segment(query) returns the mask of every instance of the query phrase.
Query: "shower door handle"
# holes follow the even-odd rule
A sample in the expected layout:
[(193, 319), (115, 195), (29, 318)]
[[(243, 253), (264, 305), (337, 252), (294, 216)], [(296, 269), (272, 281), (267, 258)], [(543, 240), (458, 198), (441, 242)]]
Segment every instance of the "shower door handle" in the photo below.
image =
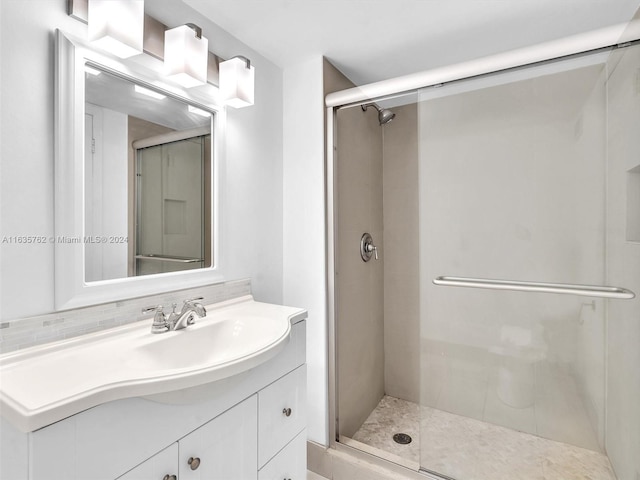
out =
[(440, 276), (433, 280), (434, 284), (442, 286), (467, 287), (497, 290), (506, 290), (530, 292), (545, 293), (569, 294), (584, 296), (619, 299), (633, 299), (635, 296), (634, 292), (624, 288), (618, 287), (589, 285), (548, 283), (477, 278)]

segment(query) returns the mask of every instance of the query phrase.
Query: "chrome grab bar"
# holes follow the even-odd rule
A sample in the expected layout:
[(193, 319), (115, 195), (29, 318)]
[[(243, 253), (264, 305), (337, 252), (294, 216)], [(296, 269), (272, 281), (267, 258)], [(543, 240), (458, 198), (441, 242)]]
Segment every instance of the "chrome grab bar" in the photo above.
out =
[(182, 263), (195, 263), (203, 261), (203, 259), (194, 258), (178, 257), (167, 256), (163, 255), (147, 254), (141, 254), (139, 255), (135, 255), (136, 259), (160, 261)]
[(479, 288), (499, 290), (507, 290), (531, 292), (567, 294), (604, 298), (625, 299), (634, 299), (635, 293), (625, 288), (617, 287), (571, 284), (545, 283), (522, 281), (501, 280), (477, 278), (438, 276), (433, 281), (434, 284), (442, 286), (450, 286)]

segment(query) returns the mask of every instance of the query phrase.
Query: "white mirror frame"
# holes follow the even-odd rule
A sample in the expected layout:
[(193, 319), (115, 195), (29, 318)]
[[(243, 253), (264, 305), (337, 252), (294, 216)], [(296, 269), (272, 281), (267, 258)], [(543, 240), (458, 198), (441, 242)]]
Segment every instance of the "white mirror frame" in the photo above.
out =
[[(159, 86), (160, 75), (147, 65), (161, 65), (160, 61), (149, 57), (138, 63), (129, 62), (125, 65), (121, 60), (92, 50), (87, 43), (57, 30), (56, 35), (55, 116), (55, 238), (50, 239), (55, 245), (55, 310), (63, 310), (221, 282), (224, 281), (218, 248), (219, 242), (219, 164), (224, 139), (225, 109), (211, 104), (212, 96), (197, 92), (192, 92), (169, 85)], [(84, 243), (66, 243), (59, 239), (84, 239), (84, 134), (85, 74), (84, 65), (87, 60), (103, 66), (106, 70), (128, 78), (138, 84), (164, 89), (165, 93), (200, 108), (214, 112), (212, 132), (212, 206), (212, 250), (213, 265), (208, 268), (92, 282), (85, 282), (85, 254)]]

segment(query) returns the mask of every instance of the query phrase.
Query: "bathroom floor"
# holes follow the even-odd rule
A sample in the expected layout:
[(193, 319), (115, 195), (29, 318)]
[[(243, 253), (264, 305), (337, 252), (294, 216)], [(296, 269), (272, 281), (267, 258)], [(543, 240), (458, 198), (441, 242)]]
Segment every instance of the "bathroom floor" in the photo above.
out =
[[(546, 439), (533, 435), (428, 407), (422, 407), (422, 419), (419, 405), (386, 395), (353, 437), (357, 441), (416, 463), (420, 462), (420, 446), (423, 450), (422, 461), (424, 467), (460, 480), (545, 480), (549, 479), (576, 480), (616, 480), (608, 458), (602, 453)], [(414, 440), (407, 445), (401, 445), (394, 442), (392, 436), (396, 433), (408, 433)], [(422, 423), (422, 436), (426, 441), (421, 438), (418, 426)]]

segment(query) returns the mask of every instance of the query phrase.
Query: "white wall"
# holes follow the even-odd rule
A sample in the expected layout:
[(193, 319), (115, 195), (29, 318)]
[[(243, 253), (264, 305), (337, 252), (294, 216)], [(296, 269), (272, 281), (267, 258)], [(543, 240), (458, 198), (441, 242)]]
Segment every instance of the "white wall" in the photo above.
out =
[[(147, 0), (145, 8), (148, 13), (169, 26), (192, 22), (199, 24), (208, 38), (211, 50), (225, 58), (235, 55), (246, 55), (256, 67), (256, 103), (253, 107), (237, 110), (229, 109), (224, 158), (220, 165), (221, 185), (221, 227), (220, 250), (226, 279), (252, 277), (254, 296), (259, 300), (281, 303), (282, 299), (282, 238), (283, 232), (282, 171), (282, 70), (177, 0)], [(87, 27), (66, 14), (67, 0), (1, 0), (2, 123), (1, 156), (2, 167), (1, 200), (2, 236), (39, 235), (47, 237), (54, 235), (53, 161), (54, 81), (54, 31), (58, 28), (82, 37)], [(2, 265), (1, 318), (10, 319), (50, 312), (54, 307), (54, 245), (46, 243), (33, 245), (2, 244), (1, 259)]]
[(283, 158), (284, 168), (283, 187), (284, 191), (283, 238), (284, 251), (283, 272), (283, 300), (285, 304), (304, 307), (309, 311), (307, 326), (307, 351), (308, 439), (321, 444), (328, 444), (327, 368), (326, 263), (326, 245), (324, 189), (324, 151), (323, 118), (324, 106), (322, 77), (323, 59), (319, 56), (286, 69), (283, 76), (284, 152)]
[[(85, 235), (90, 237), (109, 236), (126, 237), (128, 225), (127, 204), (128, 173), (127, 142), (128, 131), (126, 114), (91, 104), (85, 104), (85, 120), (90, 114), (92, 129), (85, 127)], [(90, 281), (122, 278), (127, 276), (127, 243), (85, 243), (85, 280)], [(91, 153), (91, 139), (94, 140), (95, 151)]]
[[(18, 235), (53, 235), (53, 179), (54, 31), (56, 27), (78, 33), (83, 26), (66, 15), (65, 1), (29, 1), (9, 0), (1, 2), (2, 16), (1, 32), (2, 48), (0, 59), (2, 66), (2, 138), (0, 144), (2, 172), (0, 199), (3, 236)], [(2, 319), (45, 312), (53, 310), (53, 268), (54, 248), (53, 244), (16, 245), (2, 244), (1, 258), (2, 294)]]

